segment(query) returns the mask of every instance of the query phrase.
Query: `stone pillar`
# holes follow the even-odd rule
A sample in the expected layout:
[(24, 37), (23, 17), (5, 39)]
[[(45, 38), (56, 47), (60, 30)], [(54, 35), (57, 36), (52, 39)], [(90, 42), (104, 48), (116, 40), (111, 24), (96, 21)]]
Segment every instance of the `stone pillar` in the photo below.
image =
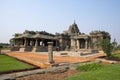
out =
[(79, 39), (79, 49), (81, 49), (81, 43)]
[(88, 43), (86, 38), (85, 43), (85, 47), (87, 50), (88, 46)]
[(77, 49), (80, 49), (79, 39), (78, 41), (77, 39)]
[(14, 41), (14, 45), (16, 45), (16, 38)]
[(90, 49), (91, 47), (91, 42), (90, 41), (88, 42), (89, 46), (88, 48)]
[(61, 49), (63, 46), (62, 45), (63, 43), (62, 39), (59, 39)]
[(74, 42), (75, 40), (74, 45), (75, 49), (77, 49), (77, 40), (75, 38)]
[(71, 39), (71, 45), (73, 48), (73, 39)]
[(58, 47), (58, 41), (56, 39), (56, 47)]
[(44, 43), (44, 39), (40, 39), (42, 40), (38, 41), (39, 44), (37, 45), (43, 47)]
[(42, 46), (44, 47), (45, 46), (45, 42), (43, 38), (42, 40)]
[(53, 56), (53, 42), (48, 42), (48, 62), (50, 63), (54, 63)]
[(27, 45), (27, 41), (25, 37), (24, 39), (24, 47), (28, 46)]
[(38, 45), (38, 39), (36, 39), (35, 46), (36, 48)]

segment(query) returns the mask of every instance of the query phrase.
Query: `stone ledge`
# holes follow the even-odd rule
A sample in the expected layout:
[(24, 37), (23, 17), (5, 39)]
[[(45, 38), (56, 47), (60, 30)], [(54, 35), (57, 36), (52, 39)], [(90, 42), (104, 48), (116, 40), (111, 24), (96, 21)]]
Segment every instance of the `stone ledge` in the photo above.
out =
[(116, 61), (103, 59), (98, 59), (96, 60), (101, 62), (113, 64), (119, 63)]
[(68, 55), (68, 53), (60, 53), (60, 55)]
[[(56, 67), (54, 67), (46, 69), (39, 69), (27, 71), (19, 72), (12, 73), (8, 74), (4, 74), (0, 75), (0, 80), (13, 80), (11, 79), (16, 80), (14, 79), (18, 78), (31, 75), (35, 74), (39, 74), (52, 73), (52, 74), (65, 72), (70, 69), (76, 69), (78, 65), (83, 65), (87, 64), (94, 63), (94, 62), (88, 62), (84, 63), (76, 63), (64, 65)], [(99, 62), (100, 61), (95, 61), (95, 62)]]
[(38, 74), (51, 73), (61, 73), (66, 71), (70, 68), (69, 67), (63, 66), (61, 67), (54, 67), (46, 69), (39, 69), (27, 71), (19, 72), (12, 73), (8, 74), (4, 74), (0, 75), (0, 80), (4, 80), (9, 79), (7, 80), (16, 79), (17, 78), (26, 76), (34, 74)]

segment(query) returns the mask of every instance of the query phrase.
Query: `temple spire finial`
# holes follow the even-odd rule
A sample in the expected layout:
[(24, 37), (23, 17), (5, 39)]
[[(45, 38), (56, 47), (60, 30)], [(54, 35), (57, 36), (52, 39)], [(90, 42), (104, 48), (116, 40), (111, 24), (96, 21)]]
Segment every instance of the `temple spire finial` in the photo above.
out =
[(75, 25), (75, 21), (74, 19), (74, 23)]

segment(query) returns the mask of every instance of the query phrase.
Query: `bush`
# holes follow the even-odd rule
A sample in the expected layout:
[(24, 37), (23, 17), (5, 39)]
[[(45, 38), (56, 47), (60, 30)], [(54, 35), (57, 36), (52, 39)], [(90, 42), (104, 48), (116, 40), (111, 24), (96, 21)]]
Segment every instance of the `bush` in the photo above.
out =
[(90, 64), (79, 65), (77, 68), (77, 70), (81, 71), (85, 71), (96, 70), (102, 66), (100, 63), (88, 63)]
[(120, 53), (116, 54), (117, 53), (113, 54), (112, 54), (110, 58), (111, 59), (116, 60), (120, 60)]
[(1, 50), (3, 47), (3, 46), (0, 42), (0, 53), (1, 55)]
[(105, 39), (101, 41), (101, 46), (104, 53), (106, 53), (107, 57), (110, 58), (113, 50), (113, 47), (111, 43), (110, 44), (110, 39), (108, 38)]

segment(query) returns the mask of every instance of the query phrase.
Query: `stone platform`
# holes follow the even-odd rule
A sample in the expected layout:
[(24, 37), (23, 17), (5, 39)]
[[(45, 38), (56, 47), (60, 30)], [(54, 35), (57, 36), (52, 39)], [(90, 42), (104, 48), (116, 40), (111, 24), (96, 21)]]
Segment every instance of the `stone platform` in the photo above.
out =
[[(48, 63), (48, 52), (41, 52), (37, 53), (29, 52), (8, 52), (7, 55), (14, 57), (25, 62), (32, 64), (41, 68), (48, 68), (52, 66), (52, 65)], [(72, 63), (85, 62), (89, 61), (93, 61), (97, 58), (101, 56), (105, 56), (104, 55), (103, 53), (99, 53), (88, 56), (83, 56), (85, 57), (81, 56), (83, 57), (79, 56), (70, 56), (71, 55), (64, 56), (59, 54), (61, 53), (65, 53), (69, 54), (69, 52), (65, 52), (66, 51), (62, 52), (54, 52), (54, 58), (53, 58), (55, 63), (53, 64), (61, 64)], [(73, 55), (74, 55), (77, 53), (71, 52), (70, 53)]]

